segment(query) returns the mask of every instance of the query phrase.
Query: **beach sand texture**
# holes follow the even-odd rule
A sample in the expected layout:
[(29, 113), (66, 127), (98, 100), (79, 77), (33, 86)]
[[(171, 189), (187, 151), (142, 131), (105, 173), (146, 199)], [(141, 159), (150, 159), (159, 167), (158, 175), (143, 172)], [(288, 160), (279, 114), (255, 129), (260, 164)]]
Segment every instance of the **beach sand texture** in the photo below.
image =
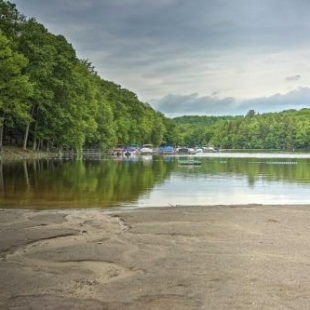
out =
[(191, 206), (163, 208), (149, 208), (126, 211), (75, 210), (63, 211), (0, 210), (0, 309), (55, 310), (142, 310), (253, 309), (310, 309), (310, 206), (276, 206), (248, 205), (244, 206)]

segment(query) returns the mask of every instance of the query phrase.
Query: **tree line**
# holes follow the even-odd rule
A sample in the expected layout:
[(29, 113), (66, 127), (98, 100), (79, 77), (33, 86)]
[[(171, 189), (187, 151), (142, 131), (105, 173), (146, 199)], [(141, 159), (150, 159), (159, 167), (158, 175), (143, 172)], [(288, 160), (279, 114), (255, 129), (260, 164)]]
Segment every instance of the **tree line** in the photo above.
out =
[(113, 82), (102, 79), (88, 60), (79, 59), (73, 47), (64, 36), (52, 34), (42, 25), (33, 18), (27, 18), (17, 10), (16, 5), (6, 1), (0, 0), (0, 150), (4, 144), (22, 145), (24, 149), (28, 148), (39, 149), (52, 147), (61, 148), (66, 147), (79, 150), (86, 146), (97, 147), (101, 149), (106, 149), (116, 144), (127, 144), (134, 143), (138, 144), (149, 143), (156, 145), (163, 143), (175, 144), (177, 135), (174, 122), (138, 99), (137, 95)]
[(192, 146), (209, 144), (228, 149), (310, 149), (310, 109), (292, 110), (274, 113), (259, 114), (252, 110), (244, 116), (185, 116), (171, 119), (156, 111), (149, 105), (140, 101), (135, 93), (113, 82), (102, 79), (97, 73), (89, 60), (79, 59), (73, 47), (64, 36), (51, 33), (33, 18), (27, 18), (17, 10), (16, 6), (8, 1), (0, 0), (0, 151), (3, 145), (18, 145), (26, 149), (70, 148), (80, 151), (84, 147), (108, 149), (118, 144), (122, 145), (151, 143), (157, 146), (161, 144)]
[(177, 129), (181, 136), (183, 143), (187, 145), (204, 145), (209, 144), (226, 149), (264, 149), (287, 150), (295, 150), (299, 149), (306, 150), (310, 150), (310, 109), (305, 108), (300, 110), (287, 110), (282, 112), (258, 114), (254, 110), (250, 110), (245, 116), (187, 116), (179, 117), (174, 119), (177, 125)]

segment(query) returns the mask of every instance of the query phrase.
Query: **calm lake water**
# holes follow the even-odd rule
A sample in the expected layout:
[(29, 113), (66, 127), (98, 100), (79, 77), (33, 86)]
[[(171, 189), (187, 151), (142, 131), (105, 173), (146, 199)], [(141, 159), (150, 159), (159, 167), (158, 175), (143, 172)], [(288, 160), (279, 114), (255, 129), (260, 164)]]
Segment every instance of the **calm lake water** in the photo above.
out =
[(185, 166), (181, 165), (178, 157), (166, 156), (94, 159), (72, 160), (74, 159), (61, 160), (49, 159), (6, 164), (0, 165), (0, 208), (24, 208), (43, 209), (86, 208), (141, 207), (189, 205), (209, 205), (254, 204), (305, 204), (310, 203), (310, 154), (298, 154), (214, 153), (194, 157), (201, 162), (196, 166)]

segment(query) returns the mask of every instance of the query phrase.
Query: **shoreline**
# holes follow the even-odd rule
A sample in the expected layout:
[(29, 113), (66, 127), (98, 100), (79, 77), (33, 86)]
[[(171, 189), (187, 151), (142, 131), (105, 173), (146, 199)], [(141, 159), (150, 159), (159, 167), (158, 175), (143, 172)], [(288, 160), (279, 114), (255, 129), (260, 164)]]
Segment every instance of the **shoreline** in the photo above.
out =
[(11, 162), (27, 160), (36, 159), (42, 159), (47, 158), (53, 156), (55, 157), (55, 153), (43, 151), (25, 150), (21, 149), (23, 148), (8, 146), (4, 146), (0, 154), (0, 163), (7, 163)]
[(143, 310), (251, 309), (308, 309), (310, 305), (309, 288), (310, 270), (309, 266), (310, 246), (310, 205), (267, 205), (253, 204), (248, 205), (163, 207), (123, 210), (76, 209), (72, 210), (46, 210), (0, 209), (0, 309), (40, 309)]
[[(216, 157), (220, 158), (223, 157), (238, 158), (242, 157), (251, 158), (283, 158), (287, 159), (306, 158), (310, 158), (310, 152), (304, 150), (300, 151), (276, 150), (261, 149), (253, 150), (252, 149), (246, 150), (244, 149), (240, 150), (236, 150), (232, 149), (230, 150), (224, 150), (221, 152), (212, 152), (193, 154), (192, 156), (197, 158), (210, 157)], [(3, 146), (2, 150), (0, 153), (0, 162), (6, 163), (7, 162), (28, 160), (35, 159), (42, 159), (51, 157), (53, 158), (57, 157), (61, 158), (61, 155), (57, 152), (39, 150), (39, 151), (28, 149), (24, 151), (21, 147), (11, 146)], [(174, 154), (170, 156), (180, 157), (184, 155)]]

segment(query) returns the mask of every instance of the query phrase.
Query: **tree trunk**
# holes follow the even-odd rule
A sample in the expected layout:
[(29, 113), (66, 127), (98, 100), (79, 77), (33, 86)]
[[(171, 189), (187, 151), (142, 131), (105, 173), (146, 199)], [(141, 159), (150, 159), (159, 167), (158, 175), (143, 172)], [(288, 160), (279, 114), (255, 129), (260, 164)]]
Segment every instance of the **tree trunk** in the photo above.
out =
[(2, 152), (3, 144), (3, 136), (4, 126), (3, 123), (0, 127), (0, 154)]
[(0, 161), (0, 189), (3, 193), (4, 189), (4, 184), (3, 169), (3, 165), (1, 159)]
[(37, 145), (37, 150), (39, 151), (41, 147), (42, 142), (41, 139), (39, 139)]
[(27, 124), (24, 138), (23, 146), (23, 150), (26, 150), (27, 148), (27, 144), (29, 132), (30, 124), (30, 120)]
[(58, 151), (58, 155), (59, 157), (63, 157), (63, 147), (64, 146), (60, 145)]
[(76, 148), (76, 153), (77, 159), (82, 159), (83, 157), (83, 152), (81, 147), (77, 147), (79, 148)]
[(37, 140), (35, 137), (33, 140), (33, 150), (36, 151), (37, 149)]
[(2, 152), (3, 146), (3, 140), (4, 132), (5, 118), (5, 114), (2, 110), (0, 113), (0, 153)]

